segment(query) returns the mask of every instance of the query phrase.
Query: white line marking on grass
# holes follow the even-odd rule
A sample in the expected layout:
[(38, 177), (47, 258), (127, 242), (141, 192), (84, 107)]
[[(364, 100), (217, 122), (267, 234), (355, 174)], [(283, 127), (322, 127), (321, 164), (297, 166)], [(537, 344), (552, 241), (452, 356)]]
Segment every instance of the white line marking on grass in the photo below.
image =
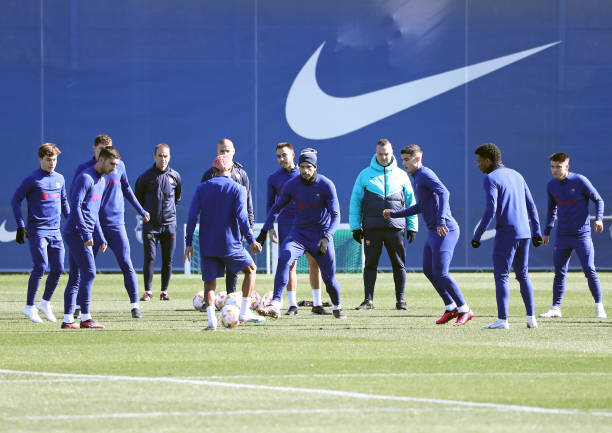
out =
[(103, 414), (61, 415), (10, 417), (4, 419), (8, 421), (35, 421), (58, 420), (91, 419), (104, 419), (113, 418), (117, 419), (126, 418), (139, 418), (179, 416), (188, 416), (192, 417), (201, 416), (221, 416), (264, 415), (278, 414), (285, 415), (320, 414), (349, 413), (379, 412), (431, 411), (434, 408), (379, 408), (375, 409), (349, 408), (342, 408), (338, 409), (277, 409), (267, 410), (263, 409), (224, 411), (170, 412), (119, 413)]
[(540, 373), (534, 372), (484, 372), (480, 373), (476, 372), (451, 372), (439, 373), (433, 372), (431, 373), (358, 373), (354, 374), (350, 373), (326, 374), (296, 374), (274, 375), (243, 375), (221, 376), (208, 376), (209, 379), (238, 379), (261, 378), (310, 378), (357, 377), (415, 377), (446, 376), (450, 377), (465, 376), (560, 376), (612, 376), (612, 373), (604, 372), (544, 372)]
[(309, 394), (370, 400), (376, 400), (427, 403), (449, 406), (477, 408), (484, 408), (501, 411), (537, 413), (549, 414), (583, 415), (612, 417), (612, 412), (598, 412), (573, 409), (567, 409), (545, 408), (533, 406), (515, 405), (440, 399), (370, 394), (356, 392), (322, 389), (246, 384), (175, 378), (151, 377), (114, 376), (61, 373), (22, 371), (0, 369), (0, 373), (49, 377), (80, 378), (87, 378), (104, 379), (110, 381), (123, 381), (146, 382), (171, 383), (197, 385), (225, 388), (257, 390), (266, 390), (278, 392), (289, 392), (301, 394)]

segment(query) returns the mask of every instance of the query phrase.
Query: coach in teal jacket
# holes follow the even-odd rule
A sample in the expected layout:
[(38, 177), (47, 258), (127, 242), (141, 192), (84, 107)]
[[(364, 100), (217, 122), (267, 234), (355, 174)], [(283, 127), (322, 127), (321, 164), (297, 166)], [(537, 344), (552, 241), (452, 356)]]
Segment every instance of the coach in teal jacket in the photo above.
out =
[(355, 240), (360, 243), (364, 239), (365, 264), (363, 276), (365, 297), (358, 310), (374, 309), (373, 296), (378, 266), (383, 244), (387, 250), (392, 264), (396, 298), (396, 309), (405, 311), (407, 307), (404, 296), (406, 274), (405, 265), (404, 231), (411, 244), (418, 229), (418, 221), (416, 216), (400, 218), (385, 219), (382, 214), (383, 209), (398, 210), (416, 203), (411, 184), (406, 172), (398, 168), (391, 144), (388, 139), (382, 139), (377, 142), (376, 152), (371, 161), (370, 166), (360, 172), (356, 180), (351, 196), (349, 222)]

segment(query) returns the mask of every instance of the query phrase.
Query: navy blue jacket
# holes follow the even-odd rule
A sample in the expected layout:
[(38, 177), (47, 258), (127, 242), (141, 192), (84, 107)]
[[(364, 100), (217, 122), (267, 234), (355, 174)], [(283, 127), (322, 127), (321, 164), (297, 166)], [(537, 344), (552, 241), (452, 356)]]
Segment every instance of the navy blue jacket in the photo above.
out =
[[(245, 187), (247, 192), (247, 208), (248, 218), (249, 224), (251, 228), (253, 227), (255, 222), (253, 206), (250, 183), (248, 176), (242, 165), (235, 161), (232, 162), (234, 167), (230, 176), (232, 180)], [(204, 173), (201, 179), (201, 183), (207, 181), (215, 177), (212, 166)]]
[(149, 212), (150, 216), (149, 222), (143, 224), (143, 231), (154, 229), (158, 229), (166, 225), (176, 225), (176, 204), (180, 201), (181, 197), (182, 185), (181, 178), (178, 172), (169, 167), (164, 171), (160, 170), (154, 165), (138, 177), (135, 186), (135, 193), (136, 197), (144, 209)]

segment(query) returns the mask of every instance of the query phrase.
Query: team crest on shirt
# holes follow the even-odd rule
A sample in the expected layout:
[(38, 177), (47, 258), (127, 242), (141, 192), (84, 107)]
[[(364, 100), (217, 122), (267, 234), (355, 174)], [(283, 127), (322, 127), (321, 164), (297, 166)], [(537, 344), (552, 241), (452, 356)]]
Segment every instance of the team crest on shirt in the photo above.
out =
[(57, 181), (55, 185), (57, 189), (58, 188), (60, 187), (60, 183), (58, 182)]
[(370, 245), (370, 240), (367, 240), (366, 238), (365, 243), (366, 245)]
[(573, 188), (572, 187), (571, 192), (575, 192), (575, 188)]
[(320, 197), (320, 194), (318, 193), (315, 195), (318, 197)]
[(240, 174), (236, 172), (236, 181), (239, 182), (241, 178)]
[(153, 237), (153, 235), (154, 234), (151, 233), (147, 234), (147, 238), (150, 239), (154, 238)]
[(170, 177), (169, 180), (170, 183), (173, 184), (175, 183), (175, 180), (174, 179)]

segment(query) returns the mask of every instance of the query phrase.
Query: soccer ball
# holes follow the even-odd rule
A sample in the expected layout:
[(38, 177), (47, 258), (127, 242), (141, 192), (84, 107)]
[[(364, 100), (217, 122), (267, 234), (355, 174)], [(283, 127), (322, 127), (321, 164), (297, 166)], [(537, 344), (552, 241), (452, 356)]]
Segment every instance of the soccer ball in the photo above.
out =
[(262, 296), (260, 301), (259, 308), (262, 308), (270, 305), (272, 301), (273, 295), (273, 291), (268, 291)]
[(204, 291), (198, 291), (193, 298), (193, 306), (195, 310), (201, 310), (205, 304), (205, 302)]
[(256, 311), (259, 306), (261, 301), (261, 296), (258, 292), (254, 291), (253, 291), (251, 295), (250, 308)]
[(227, 295), (226, 291), (222, 291), (216, 294), (215, 302), (215, 305), (217, 310), (221, 310), (223, 308), (225, 301), (225, 299)]
[(239, 310), (237, 306), (231, 305), (225, 305), (221, 310), (219, 314), (218, 320), (224, 327), (229, 328), (236, 327), (239, 323)]
[(233, 293), (228, 294), (225, 299), (224, 302), (224, 306), (231, 305), (238, 307), (240, 307), (241, 299), (242, 299), (241, 294), (235, 292), (231, 292)]

